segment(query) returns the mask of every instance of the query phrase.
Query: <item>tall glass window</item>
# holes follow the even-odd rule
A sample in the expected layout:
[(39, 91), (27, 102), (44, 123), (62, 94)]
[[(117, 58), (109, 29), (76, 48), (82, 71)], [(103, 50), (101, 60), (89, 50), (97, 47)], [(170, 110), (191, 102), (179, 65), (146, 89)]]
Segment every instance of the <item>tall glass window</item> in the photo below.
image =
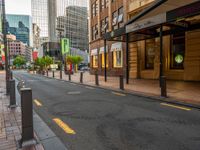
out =
[(155, 53), (155, 39), (149, 39), (145, 41), (145, 69), (154, 69), (154, 65)]
[(184, 69), (184, 65), (185, 49), (185, 33), (178, 33), (180, 34), (175, 34), (171, 36), (171, 59), (170, 64), (171, 69)]

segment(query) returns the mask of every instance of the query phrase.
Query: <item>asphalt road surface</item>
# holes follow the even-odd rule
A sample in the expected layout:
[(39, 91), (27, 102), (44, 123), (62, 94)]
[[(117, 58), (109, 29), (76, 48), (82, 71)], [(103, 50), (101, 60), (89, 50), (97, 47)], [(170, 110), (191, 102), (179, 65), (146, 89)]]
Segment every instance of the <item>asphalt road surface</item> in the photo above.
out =
[(33, 91), (34, 105), (34, 109), (62, 141), (69, 150), (200, 150), (200, 111), (196, 109), (173, 105), (146, 98), (120, 93), (102, 89), (96, 88), (50, 79), (36, 75), (31, 75), (25, 72), (20, 71), (15, 72), (15, 76), (26, 81), (27, 87), (31, 87)]

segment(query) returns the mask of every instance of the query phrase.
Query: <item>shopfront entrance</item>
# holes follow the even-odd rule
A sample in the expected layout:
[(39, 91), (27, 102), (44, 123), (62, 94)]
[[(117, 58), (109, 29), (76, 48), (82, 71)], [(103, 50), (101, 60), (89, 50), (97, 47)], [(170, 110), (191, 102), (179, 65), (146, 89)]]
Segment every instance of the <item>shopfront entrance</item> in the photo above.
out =
[[(146, 19), (144, 14), (142, 18), (126, 26), (126, 31), (129, 36), (129, 78), (155, 79), (159, 79), (161, 74), (167, 77), (167, 79), (179, 80), (188, 81), (200, 81), (200, 27), (200, 1), (195, 2), (172, 10), (167, 11), (158, 13), (159, 10), (165, 6), (160, 6), (161, 8), (155, 9), (150, 13), (148, 13)], [(154, 15), (157, 11), (158, 14)], [(167, 2), (170, 3), (170, 0)]]

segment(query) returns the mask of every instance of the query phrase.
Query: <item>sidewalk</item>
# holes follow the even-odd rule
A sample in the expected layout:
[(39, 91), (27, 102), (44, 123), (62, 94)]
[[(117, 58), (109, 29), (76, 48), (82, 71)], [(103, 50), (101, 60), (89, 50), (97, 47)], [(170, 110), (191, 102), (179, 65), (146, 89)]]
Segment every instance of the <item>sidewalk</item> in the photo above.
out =
[[(178, 81), (168, 80), (167, 83), (167, 93), (169, 98), (173, 100), (174, 100), (191, 104), (199, 105), (200, 107), (200, 82), (190, 82)], [(154, 80), (134, 79), (130, 79), (130, 83), (126, 84), (124, 79), (125, 86), (124, 84), (125, 92), (136, 93), (147, 96), (160, 96), (160, 91), (159, 82), (158, 80)], [(101, 87), (104, 87), (114, 89), (119, 89), (119, 77), (107, 77), (107, 82), (104, 82), (104, 76), (99, 76), (99, 83)], [(85, 72), (83, 76), (83, 83), (89, 85), (95, 85), (95, 76), (90, 74), (89, 72)], [(71, 76), (71, 81), (74, 82), (80, 83), (80, 73), (76, 73)], [(60, 72), (56, 70), (55, 74), (55, 78), (59, 79), (60, 77)], [(63, 80), (67, 80), (68, 82), (68, 75), (63, 74)], [(49, 77), (52, 77), (52, 72), (49, 72)]]
[[(17, 145), (18, 142), (21, 138), (21, 108), (19, 107), (12, 109), (8, 108), (9, 102), (9, 97), (5, 95), (6, 91), (5, 90), (5, 72), (1, 71), (0, 71), (0, 150), (14, 150), (19, 149)], [(34, 146), (29, 146), (22, 149), (23, 150), (44, 150), (42, 145), (40, 144), (38, 144)]]

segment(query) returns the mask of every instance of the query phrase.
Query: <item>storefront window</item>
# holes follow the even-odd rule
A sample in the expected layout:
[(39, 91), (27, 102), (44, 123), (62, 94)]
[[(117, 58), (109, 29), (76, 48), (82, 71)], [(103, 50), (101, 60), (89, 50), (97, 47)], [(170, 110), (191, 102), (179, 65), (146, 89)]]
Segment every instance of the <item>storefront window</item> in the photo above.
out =
[[(105, 55), (103, 54), (101, 54), (102, 62), (102, 68), (105, 68)], [(106, 67), (108, 67), (108, 53), (106, 53)]]
[(122, 57), (122, 51), (114, 51), (113, 54), (113, 65), (115, 68), (122, 67), (122, 61), (123, 57), (122, 59), (123, 55)]
[(154, 69), (154, 65), (155, 53), (155, 39), (148, 39), (150, 40), (146, 40), (145, 43), (145, 69)]
[(97, 68), (98, 66), (98, 57), (99, 56), (95, 55), (91, 57), (93, 57), (93, 68)]
[(171, 69), (184, 69), (184, 64), (185, 48), (185, 33), (180, 33), (182, 34), (176, 34), (172, 35), (171, 40), (171, 62), (170, 60), (171, 64)]

